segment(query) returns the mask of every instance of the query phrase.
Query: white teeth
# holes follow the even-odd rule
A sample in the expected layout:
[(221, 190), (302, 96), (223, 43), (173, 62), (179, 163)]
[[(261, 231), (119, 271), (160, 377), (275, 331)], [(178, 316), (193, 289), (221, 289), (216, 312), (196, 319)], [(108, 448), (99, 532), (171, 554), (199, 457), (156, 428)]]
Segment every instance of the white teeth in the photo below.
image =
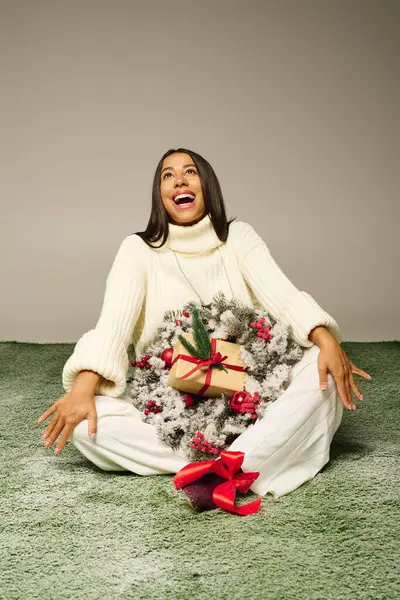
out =
[(195, 199), (195, 196), (190, 194), (187, 194), (183, 193), (185, 194), (180, 194), (176, 196), (175, 196), (174, 200), (175, 204), (179, 199), (184, 198), (189, 198), (193, 200)]

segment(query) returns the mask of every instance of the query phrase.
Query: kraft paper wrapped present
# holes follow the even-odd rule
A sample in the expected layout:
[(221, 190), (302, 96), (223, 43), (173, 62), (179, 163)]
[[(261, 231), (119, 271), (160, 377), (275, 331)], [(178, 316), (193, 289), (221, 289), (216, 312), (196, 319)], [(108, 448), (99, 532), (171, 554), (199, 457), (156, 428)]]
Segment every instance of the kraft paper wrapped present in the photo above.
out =
[[(241, 345), (210, 337), (211, 343), (211, 358), (202, 359), (192, 356), (179, 339), (174, 346), (170, 370), (167, 382), (169, 386), (181, 391), (213, 398), (225, 393), (229, 398), (237, 391), (244, 391), (245, 377), (247, 368), (241, 359), (240, 352)], [(181, 336), (195, 346), (192, 333), (186, 333)], [(226, 370), (214, 367), (219, 364), (223, 365)]]

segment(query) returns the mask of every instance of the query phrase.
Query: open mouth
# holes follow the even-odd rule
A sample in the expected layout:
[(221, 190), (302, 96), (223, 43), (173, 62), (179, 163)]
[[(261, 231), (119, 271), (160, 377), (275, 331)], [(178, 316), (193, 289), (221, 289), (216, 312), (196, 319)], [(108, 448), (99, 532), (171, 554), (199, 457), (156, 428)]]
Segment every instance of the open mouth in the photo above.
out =
[(176, 195), (173, 199), (174, 203), (178, 206), (183, 207), (187, 207), (191, 206), (194, 202), (195, 200), (195, 196), (191, 194), (185, 193), (184, 193)]

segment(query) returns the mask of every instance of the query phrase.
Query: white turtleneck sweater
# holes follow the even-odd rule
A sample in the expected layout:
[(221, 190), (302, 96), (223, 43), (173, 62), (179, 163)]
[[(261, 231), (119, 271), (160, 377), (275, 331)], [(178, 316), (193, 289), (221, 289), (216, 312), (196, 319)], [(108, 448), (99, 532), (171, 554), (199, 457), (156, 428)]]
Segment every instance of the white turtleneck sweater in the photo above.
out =
[[(276, 319), (291, 327), (291, 337), (304, 348), (314, 345), (307, 337), (315, 326), (324, 325), (340, 343), (341, 334), (336, 320), (322, 309), (309, 294), (296, 288), (277, 265), (266, 244), (250, 224), (237, 220), (230, 224), (229, 235), (225, 243), (219, 239), (208, 214), (195, 224), (188, 227), (169, 223), (169, 234), (166, 244), (160, 248), (151, 248), (136, 234), (129, 235), (122, 241), (107, 278), (102, 310), (95, 328), (82, 335), (63, 369), (62, 382), (66, 392), (70, 391), (80, 370), (92, 370), (102, 375), (94, 394), (118, 397), (124, 392), (129, 364), (128, 347), (133, 343), (136, 359), (140, 358), (162, 320), (166, 310), (179, 309), (190, 300), (199, 300), (199, 294), (203, 302), (209, 303), (217, 292), (222, 290), (228, 299), (234, 297), (250, 306), (264, 309)], [(175, 251), (182, 269), (192, 286), (188, 283), (178, 266)]]

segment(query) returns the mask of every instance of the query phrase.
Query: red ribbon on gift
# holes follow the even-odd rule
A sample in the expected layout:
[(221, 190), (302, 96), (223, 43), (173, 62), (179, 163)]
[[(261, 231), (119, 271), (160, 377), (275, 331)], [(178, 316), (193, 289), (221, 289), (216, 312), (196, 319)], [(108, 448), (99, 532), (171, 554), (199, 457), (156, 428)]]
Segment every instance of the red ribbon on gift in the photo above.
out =
[(185, 360), (192, 363), (196, 363), (196, 367), (178, 379), (184, 379), (188, 377), (198, 370), (208, 365), (205, 382), (202, 388), (196, 393), (201, 396), (210, 385), (212, 376), (212, 366), (215, 364), (222, 364), (229, 369), (239, 371), (246, 371), (247, 367), (231, 364), (224, 362), (228, 357), (228, 355), (222, 356), (220, 352), (216, 352), (216, 339), (211, 337), (211, 358), (207, 359), (198, 358), (191, 355), (178, 354), (171, 364), (171, 369), (175, 362), (179, 359)]
[(243, 452), (238, 452), (222, 450), (219, 458), (215, 460), (190, 463), (177, 472), (173, 480), (176, 489), (179, 489), (193, 482), (209, 472), (215, 472), (220, 476), (228, 480), (220, 484), (213, 490), (213, 500), (217, 507), (244, 516), (258, 512), (262, 502), (261, 498), (238, 507), (234, 505), (236, 494), (236, 490), (245, 493), (249, 490), (254, 481), (258, 478), (260, 472), (245, 472), (237, 473), (241, 466), (245, 456)]

